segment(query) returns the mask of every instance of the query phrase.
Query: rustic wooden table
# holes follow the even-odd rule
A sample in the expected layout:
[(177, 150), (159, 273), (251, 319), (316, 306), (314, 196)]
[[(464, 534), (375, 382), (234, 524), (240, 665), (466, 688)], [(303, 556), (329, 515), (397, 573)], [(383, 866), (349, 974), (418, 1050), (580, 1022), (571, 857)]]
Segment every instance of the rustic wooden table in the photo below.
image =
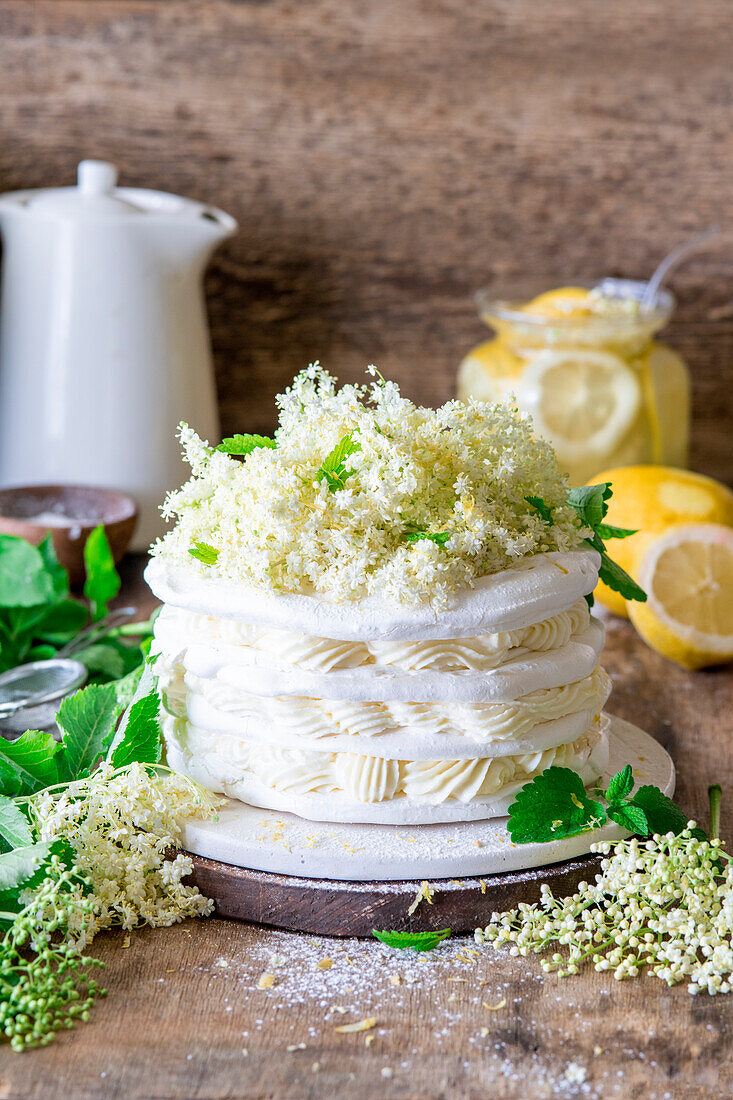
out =
[[(392, 951), (373, 942), (331, 940), (276, 931), (214, 918), (157, 931), (101, 935), (94, 946), (106, 963), (108, 998), (97, 1003), (90, 1022), (62, 1036), (47, 1049), (17, 1056), (1, 1048), (0, 1097), (46, 1100), (77, 1098), (184, 1100), (350, 1097), (509, 1097), (536, 1098), (561, 1096), (670, 1098), (730, 1096), (733, 1087), (729, 1054), (733, 1000), (728, 997), (689, 996), (684, 986), (669, 989), (654, 977), (623, 983), (589, 970), (570, 980), (544, 976), (536, 959), (523, 960), (476, 946), (465, 936), (423, 956)], [(615, 682), (612, 710), (652, 732), (671, 752), (678, 766), (678, 797), (690, 813), (706, 821), (706, 785), (717, 779), (730, 791), (733, 773), (728, 747), (733, 723), (733, 672), (685, 673), (655, 655), (640, 643), (629, 624), (610, 618), (604, 662)], [(141, 587), (139, 558), (126, 562), (124, 596), (150, 608), (152, 599)], [(336, 1031), (337, 1026), (376, 1017), (373, 1029), (349, 1034)], [(259, 990), (258, 979), (265, 972), (275, 975), (276, 985)]]

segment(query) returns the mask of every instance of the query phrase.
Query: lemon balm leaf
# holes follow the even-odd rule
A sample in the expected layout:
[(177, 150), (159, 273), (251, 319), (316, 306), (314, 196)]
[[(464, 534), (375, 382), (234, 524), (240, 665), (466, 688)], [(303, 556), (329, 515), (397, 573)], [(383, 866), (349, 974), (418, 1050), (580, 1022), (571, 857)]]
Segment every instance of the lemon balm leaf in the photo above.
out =
[(646, 602), (647, 596), (645, 592), (622, 567), (612, 560), (604, 550), (601, 554), (601, 566), (599, 572), (600, 580), (613, 590), (617, 592), (627, 600), (631, 600), (639, 602)]
[(193, 547), (189, 548), (188, 552), (191, 556), (205, 564), (212, 565), (216, 563), (219, 555), (219, 551), (207, 543), (196, 542)]
[(344, 488), (346, 479), (354, 472), (346, 468), (344, 460), (352, 454), (361, 450), (360, 444), (354, 441), (349, 432), (338, 443), (322, 462), (317, 474), (318, 480), (326, 480), (330, 491), (334, 492)]
[(596, 533), (602, 540), (617, 539), (624, 539), (638, 533), (638, 531), (614, 526), (603, 523), (596, 526)]
[(533, 496), (525, 496), (525, 500), (537, 511), (545, 522), (552, 526), (554, 522), (552, 515), (552, 510), (541, 497)]
[(577, 512), (584, 524), (595, 530), (604, 518), (608, 510), (608, 501), (612, 495), (612, 488), (609, 482), (586, 486), (571, 489), (567, 497), (568, 502)]
[(433, 950), (451, 935), (451, 929), (447, 928), (442, 930), (413, 933), (396, 931), (379, 931), (375, 929), (372, 932), (373, 936), (383, 943), (390, 947), (402, 950), (410, 948), (420, 952)]
[(245, 456), (259, 448), (276, 449), (277, 445), (274, 439), (262, 435), (246, 433), (238, 433), (230, 437), (225, 438), (216, 448), (217, 451), (234, 456)]
[(609, 782), (605, 795), (606, 798), (610, 803), (624, 799), (630, 794), (633, 788), (634, 784), (633, 774), (631, 765), (627, 764), (623, 769), (615, 774)]
[(650, 830), (647, 816), (642, 808), (631, 803), (619, 803), (609, 807), (607, 813), (610, 820), (631, 832), (643, 836), (649, 835)]
[(515, 843), (543, 843), (580, 833), (599, 826), (606, 822), (606, 814), (602, 804), (588, 796), (580, 775), (568, 768), (554, 766), (547, 769), (521, 788), (509, 809), (508, 832)]
[(444, 532), (430, 533), (423, 531), (412, 531), (405, 534), (406, 541), (414, 543), (420, 541), (430, 541), (437, 545), (445, 545), (451, 537), (451, 532)]

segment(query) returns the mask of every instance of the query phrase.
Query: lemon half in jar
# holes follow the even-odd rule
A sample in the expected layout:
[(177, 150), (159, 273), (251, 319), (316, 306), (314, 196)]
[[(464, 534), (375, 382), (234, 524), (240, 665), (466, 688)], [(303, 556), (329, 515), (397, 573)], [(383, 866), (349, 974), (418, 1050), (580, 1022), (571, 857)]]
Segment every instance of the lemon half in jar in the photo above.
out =
[(638, 416), (641, 402), (641, 389), (637, 376), (624, 360), (608, 352), (588, 349), (546, 349), (529, 358), (521, 379), (518, 396), (522, 408), (532, 416), (535, 431), (550, 442), (555, 449), (561, 466), (568, 471), (573, 483), (583, 482), (613, 455)]

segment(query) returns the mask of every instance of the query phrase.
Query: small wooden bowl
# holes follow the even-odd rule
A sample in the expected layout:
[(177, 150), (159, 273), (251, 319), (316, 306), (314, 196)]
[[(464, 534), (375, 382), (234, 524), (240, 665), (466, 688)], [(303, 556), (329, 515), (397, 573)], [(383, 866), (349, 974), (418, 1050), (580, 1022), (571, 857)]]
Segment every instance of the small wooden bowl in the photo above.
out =
[[(103, 523), (115, 563), (119, 561), (129, 544), (137, 521), (138, 510), (134, 499), (123, 492), (97, 487), (77, 485), (38, 485), (0, 489), (0, 533), (20, 536), (37, 546), (49, 532), (59, 561), (69, 573), (72, 586), (81, 587), (85, 578), (83, 551), (88, 536), (96, 526)], [(55, 524), (47, 518), (51, 513), (72, 522)]]

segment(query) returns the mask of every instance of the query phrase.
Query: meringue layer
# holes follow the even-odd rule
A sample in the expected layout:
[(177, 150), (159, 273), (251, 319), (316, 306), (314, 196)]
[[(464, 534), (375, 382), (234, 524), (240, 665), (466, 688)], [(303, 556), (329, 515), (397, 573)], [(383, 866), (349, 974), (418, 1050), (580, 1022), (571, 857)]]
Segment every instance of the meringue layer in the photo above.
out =
[(602, 773), (608, 761), (608, 747), (604, 720), (571, 743), (549, 750), (504, 758), (482, 757), (465, 760), (389, 760), (346, 753), (324, 753), (277, 749), (202, 730), (187, 721), (169, 716), (163, 720), (170, 764), (205, 786), (254, 805), (300, 813), (299, 804), (307, 804), (303, 815), (317, 820), (411, 823), (477, 819), (503, 812), (516, 789), (553, 764), (573, 768), (587, 783)]

